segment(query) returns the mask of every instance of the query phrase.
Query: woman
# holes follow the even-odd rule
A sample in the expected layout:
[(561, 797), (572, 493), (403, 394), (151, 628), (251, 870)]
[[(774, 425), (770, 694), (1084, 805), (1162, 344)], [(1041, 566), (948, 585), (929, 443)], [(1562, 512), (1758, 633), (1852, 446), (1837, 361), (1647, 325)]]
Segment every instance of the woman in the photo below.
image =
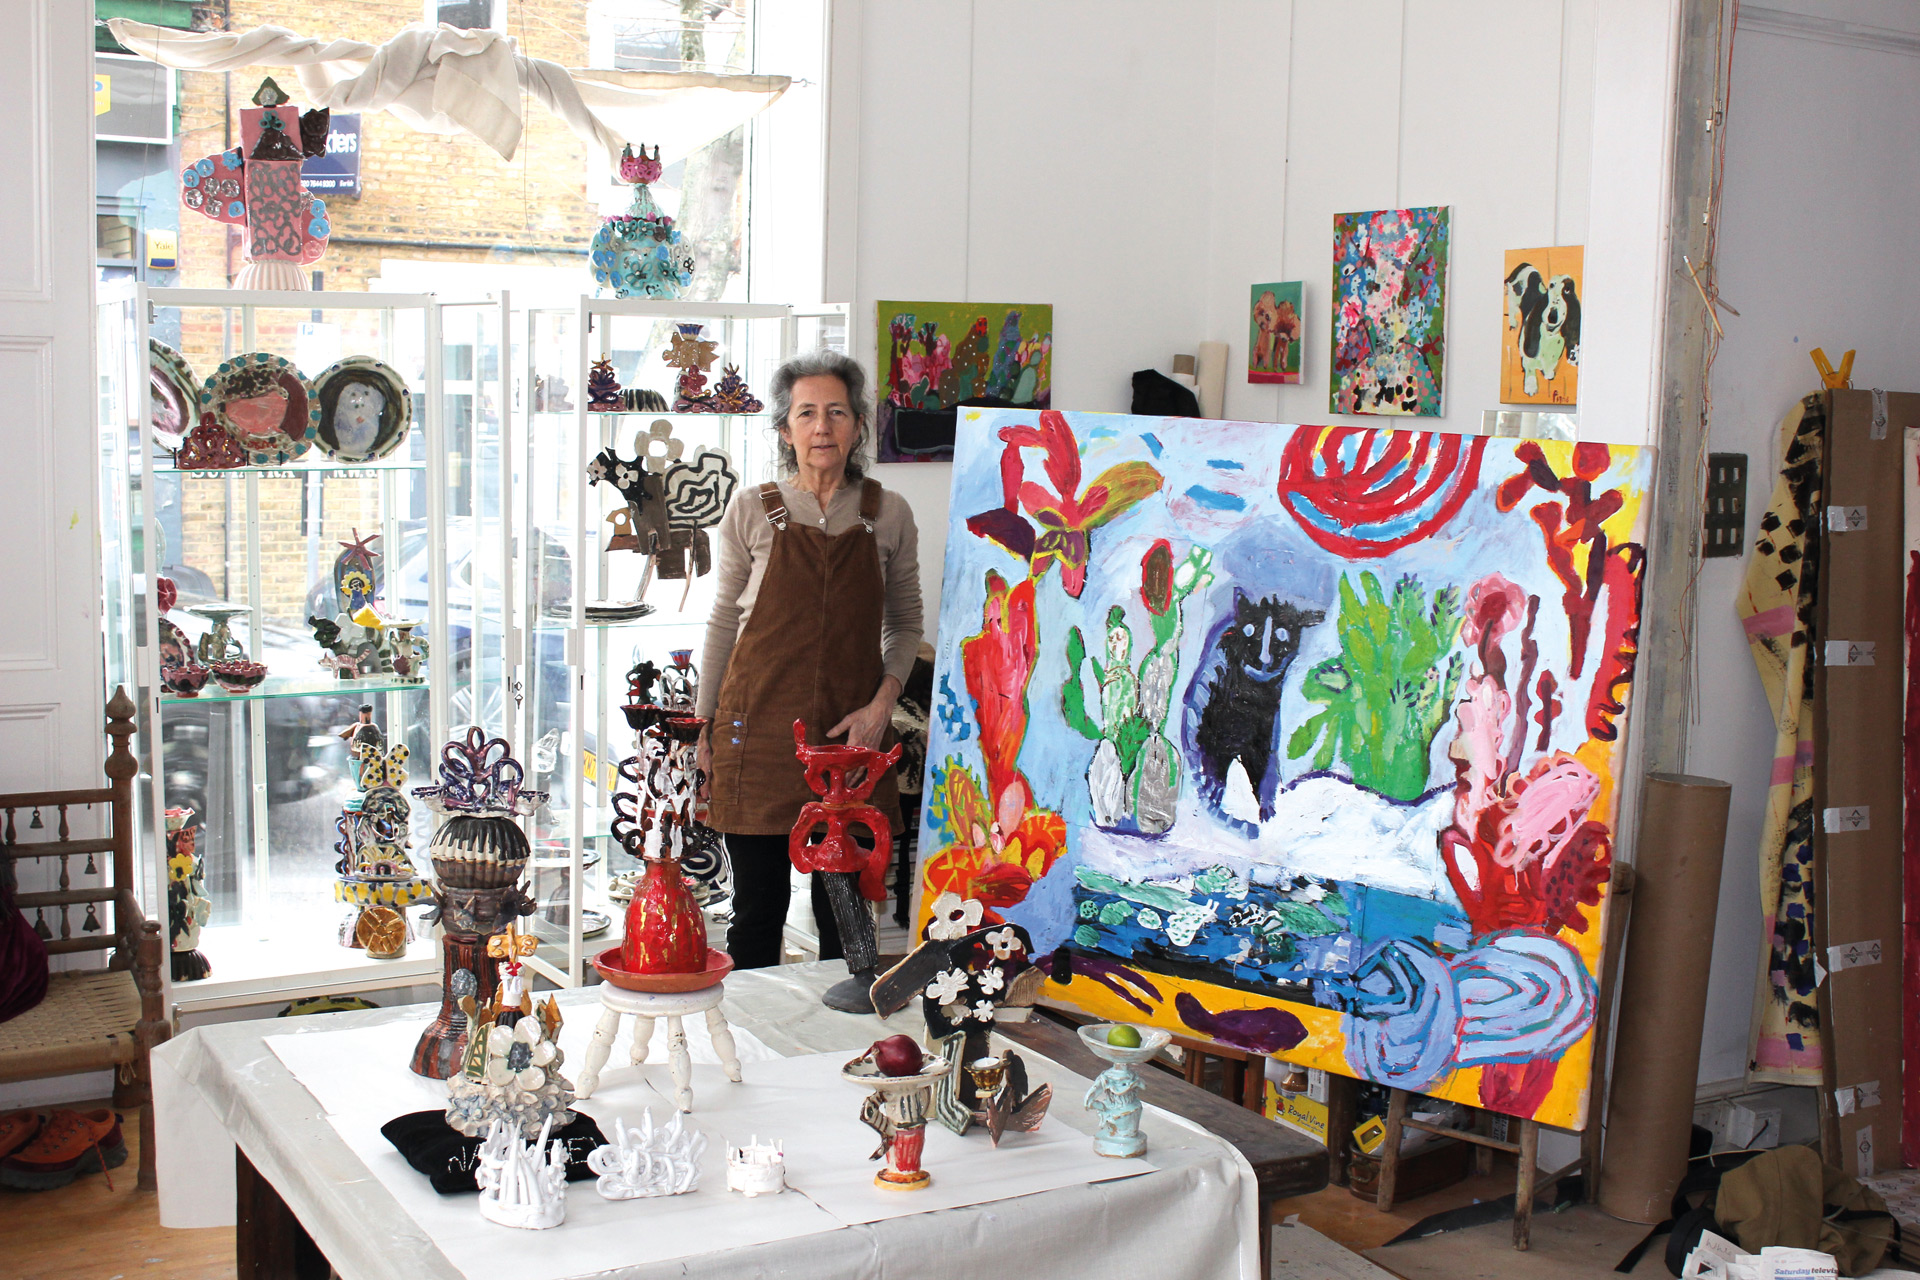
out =
[[(916, 526), (906, 500), (864, 477), (863, 459), (871, 437), (866, 375), (856, 360), (825, 350), (788, 361), (769, 384), (783, 481), (737, 492), (719, 527), (715, 603), (707, 631), (697, 714), (710, 721), (699, 745), (699, 762), (709, 778), (709, 824), (724, 833), (733, 871), (735, 911), (727, 947), (739, 969), (778, 964), (789, 897), (788, 838), (802, 805), (813, 799), (794, 754), (793, 721), (805, 720), (810, 743), (838, 739), (876, 749), (888, 735), (892, 710), (914, 662), (923, 627)], [(823, 960), (843, 957), (841, 941), (819, 872), (811, 889)], [(901, 829), (895, 778), (889, 773), (871, 799)]]

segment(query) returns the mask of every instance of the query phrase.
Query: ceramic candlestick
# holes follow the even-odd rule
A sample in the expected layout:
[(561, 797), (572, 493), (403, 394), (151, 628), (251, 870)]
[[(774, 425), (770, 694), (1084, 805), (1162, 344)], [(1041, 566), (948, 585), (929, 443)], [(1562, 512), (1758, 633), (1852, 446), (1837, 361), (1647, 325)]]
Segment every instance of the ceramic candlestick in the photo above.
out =
[(780, 1194), (786, 1189), (784, 1177), (784, 1151), (779, 1143), (760, 1144), (756, 1134), (745, 1146), (728, 1148), (727, 1183), (729, 1191), (739, 1192), (750, 1199), (763, 1194)]
[(886, 1165), (874, 1177), (876, 1187), (893, 1190), (918, 1190), (931, 1184), (931, 1174), (921, 1167), (927, 1118), (933, 1083), (949, 1071), (948, 1063), (940, 1056), (924, 1055), (920, 1072), (907, 1076), (883, 1075), (870, 1052), (842, 1067), (842, 1078), (872, 1091), (863, 1103), (860, 1119), (881, 1136), (881, 1145), (871, 1158), (885, 1157)]

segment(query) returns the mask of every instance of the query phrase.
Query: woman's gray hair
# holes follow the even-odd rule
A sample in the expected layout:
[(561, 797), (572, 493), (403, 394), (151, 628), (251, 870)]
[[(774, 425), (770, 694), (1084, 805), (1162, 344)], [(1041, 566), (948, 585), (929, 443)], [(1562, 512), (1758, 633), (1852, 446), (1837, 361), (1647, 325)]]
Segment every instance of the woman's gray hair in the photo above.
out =
[(861, 479), (865, 475), (866, 460), (872, 441), (872, 414), (868, 398), (868, 376), (858, 360), (837, 351), (823, 349), (792, 358), (779, 367), (771, 378), (770, 391), (778, 463), (783, 475), (791, 476), (798, 471), (797, 454), (790, 440), (780, 434), (788, 425), (793, 388), (800, 379), (821, 376), (832, 377), (841, 381), (846, 390), (850, 408), (859, 426), (859, 432), (846, 462), (845, 470), (848, 481)]

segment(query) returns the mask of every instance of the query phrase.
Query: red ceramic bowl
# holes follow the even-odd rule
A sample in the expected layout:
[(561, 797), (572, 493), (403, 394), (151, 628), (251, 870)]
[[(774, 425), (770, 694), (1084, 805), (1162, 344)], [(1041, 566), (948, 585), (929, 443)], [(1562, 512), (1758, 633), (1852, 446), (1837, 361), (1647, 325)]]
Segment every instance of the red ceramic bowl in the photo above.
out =
[(708, 947), (706, 968), (700, 972), (671, 974), (640, 974), (625, 969), (621, 964), (621, 946), (613, 946), (593, 958), (593, 965), (606, 981), (620, 989), (657, 994), (681, 993), (705, 989), (720, 983), (735, 965), (731, 955)]

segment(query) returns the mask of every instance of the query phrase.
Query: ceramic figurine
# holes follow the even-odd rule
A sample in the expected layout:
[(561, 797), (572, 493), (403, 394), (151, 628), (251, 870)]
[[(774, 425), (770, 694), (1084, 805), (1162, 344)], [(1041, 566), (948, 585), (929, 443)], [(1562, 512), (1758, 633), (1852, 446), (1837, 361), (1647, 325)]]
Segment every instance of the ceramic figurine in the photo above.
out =
[(726, 365), (723, 375), (715, 384), (708, 398), (711, 412), (731, 414), (756, 414), (764, 411), (764, 404), (752, 394), (736, 366)]
[[(377, 612), (376, 601), (382, 578), (382, 555), (371, 546), (381, 535), (360, 536), (355, 528), (350, 541), (342, 542), (332, 573), (337, 612), (331, 620), (315, 616), (307, 619), (318, 643), (328, 652), (319, 665), (332, 669), (341, 680), (396, 672), (394, 661), (398, 643), (394, 625)], [(427, 654), (426, 644), (410, 635), (419, 622), (406, 622), (412, 679), (420, 678), (420, 662)]]
[(885, 1158), (886, 1166), (874, 1176), (875, 1185), (883, 1189), (914, 1190), (931, 1185), (931, 1176), (921, 1165), (932, 1083), (950, 1070), (943, 1058), (925, 1055), (919, 1072), (906, 1076), (883, 1075), (870, 1052), (842, 1067), (842, 1078), (872, 1091), (863, 1103), (860, 1119), (881, 1136), (881, 1145), (870, 1158)]
[(966, 1071), (979, 1105), (978, 1118), (986, 1125), (993, 1145), (997, 1147), (1006, 1131), (1032, 1132), (1038, 1129), (1050, 1106), (1052, 1086), (1045, 1084), (1030, 1091), (1024, 1061), (1015, 1051), (1008, 1049), (998, 1057), (981, 1058), (967, 1064)]
[(524, 771), (503, 739), (489, 739), (477, 726), (443, 748), (439, 785), (414, 789), (414, 796), (448, 819), (435, 831), (428, 849), (436, 880), (434, 916), (443, 926), (443, 999), (439, 1013), (422, 1034), (410, 1064), (417, 1074), (445, 1080), (457, 1067), (470, 1039), (452, 990), (455, 974), (466, 970), (475, 987), (471, 1000), (491, 1002), (496, 985), (495, 970), (483, 962), (487, 939), (536, 907), (520, 885), (531, 848), (515, 818), (530, 814), (547, 800), (546, 793), (523, 788)]
[(533, 1230), (556, 1227), (565, 1222), (567, 1144), (556, 1139), (548, 1143), (553, 1121), (549, 1118), (532, 1142), (523, 1142), (508, 1126), (496, 1121), (487, 1131), (485, 1140), (477, 1153), (476, 1182), (480, 1189), (479, 1208), (483, 1217), (502, 1226)]
[(1100, 1117), (1093, 1147), (1098, 1155), (1119, 1158), (1138, 1157), (1148, 1149), (1147, 1139), (1138, 1129), (1143, 1106), (1140, 1096), (1140, 1082), (1133, 1065), (1148, 1060), (1171, 1040), (1166, 1030), (1137, 1027), (1138, 1043), (1130, 1046), (1115, 1045), (1108, 1040), (1112, 1025), (1100, 1024), (1078, 1028), (1082, 1043), (1096, 1055), (1114, 1064), (1093, 1081), (1082, 1104)]
[[(789, 852), (792, 865), (803, 874), (821, 870), (843, 945), (850, 977), (828, 989), (822, 999), (829, 1007), (856, 1014), (874, 1011), (870, 992), (879, 964), (872, 916), (859, 899), (886, 901), (884, 878), (892, 853), (892, 835), (887, 816), (866, 801), (880, 780), (902, 758), (899, 744), (884, 753), (852, 745), (807, 745), (805, 723), (796, 719), (793, 725), (796, 750), (807, 784), (821, 799), (804, 805), (789, 836)], [(849, 834), (855, 827), (867, 830), (875, 841), (872, 851), (862, 849)], [(857, 770), (865, 774), (858, 786), (848, 784), (847, 777)], [(811, 838), (815, 827), (825, 826), (825, 836), (817, 842)]]
[(335, 899), (353, 908), (341, 926), (339, 938), (343, 946), (366, 949), (373, 959), (396, 958), (404, 954), (410, 935), (405, 909), (432, 896), (432, 886), (420, 876), (408, 854), (411, 808), (405, 797), (407, 748), (399, 743), (388, 749), (370, 718), (371, 705), (363, 707), (363, 722), (351, 727), (359, 793), (347, 801), (337, 822)]
[(781, 1194), (786, 1188), (784, 1173), (784, 1153), (782, 1145), (776, 1142), (761, 1145), (756, 1134), (745, 1146), (729, 1147), (727, 1153), (727, 1185), (729, 1191), (739, 1192), (749, 1199), (765, 1194)]
[(596, 412), (619, 412), (623, 406), (620, 384), (609, 357), (603, 357), (593, 361), (587, 381), (589, 411)]
[(606, 518), (616, 529), (606, 545), (606, 550), (630, 550), (649, 557), (635, 600), (642, 599), (653, 576), (686, 582), (711, 570), (711, 550), (706, 530), (718, 524), (739, 481), (725, 452), (703, 447), (690, 461), (679, 460), (684, 447), (663, 420), (635, 436), (635, 458), (623, 458), (615, 448), (604, 449), (588, 463), (590, 484), (610, 483), (626, 502)]
[(523, 1139), (547, 1125), (564, 1126), (572, 1120), (573, 1085), (559, 1072), (565, 1058), (557, 1043), (562, 1020), (558, 1005), (551, 997), (536, 1009), (528, 993), (521, 958), (531, 953), (534, 939), (510, 928), (489, 940), (488, 956), (506, 961), (498, 965), (496, 999), (482, 1003), (467, 996), (460, 1001), (470, 1029), (460, 1073), (450, 1078), (446, 1114), (448, 1126), (469, 1136), (478, 1136), (495, 1123), (506, 1123)]
[(321, 109), (299, 113), (276, 83), (268, 77), (253, 97), (254, 107), (241, 110), (241, 146), (201, 159), (183, 170), (181, 204), (214, 220), (244, 228), (243, 252), (247, 261), (234, 283), (241, 289), (309, 290), (306, 268), (323, 256), (331, 232), (324, 201), (305, 191), (300, 172), (304, 159), (325, 154), (329, 111)]
[(634, 185), (633, 199), (625, 212), (605, 220), (590, 242), (590, 261), (596, 283), (617, 297), (677, 299), (691, 282), (694, 262), (691, 244), (684, 242), (671, 217), (658, 210), (647, 186), (663, 173), (657, 145), (650, 157), (643, 145), (637, 155), (630, 145), (623, 148), (619, 169), (619, 179)]
[(211, 972), (210, 962), (197, 948), (200, 932), (211, 916), (211, 903), (206, 894), (203, 860), (196, 853), (198, 826), (189, 824), (194, 815), (189, 808), (174, 808), (164, 811), (168, 854), (168, 908), (172, 953), (172, 979), (177, 982), (203, 979)]
[(223, 604), (210, 604), (188, 607), (187, 612), (208, 620), (212, 625), (196, 645), (196, 658), (203, 664), (211, 666), (218, 663), (243, 660), (247, 657), (243, 647), (231, 636), (230, 625), (232, 618), (249, 613), (248, 607)]
[(423, 624), (413, 620), (397, 620), (388, 624), (391, 670), (396, 677), (410, 683), (419, 683), (424, 679), (421, 661), (426, 645), (413, 637), (412, 632)]
[(699, 1176), (699, 1162), (708, 1142), (699, 1130), (687, 1128), (677, 1112), (666, 1126), (656, 1129), (649, 1109), (638, 1129), (629, 1129), (619, 1117), (614, 1121), (614, 1141), (591, 1152), (587, 1161), (589, 1169), (599, 1175), (597, 1190), (608, 1201), (685, 1194), (696, 1189)]

